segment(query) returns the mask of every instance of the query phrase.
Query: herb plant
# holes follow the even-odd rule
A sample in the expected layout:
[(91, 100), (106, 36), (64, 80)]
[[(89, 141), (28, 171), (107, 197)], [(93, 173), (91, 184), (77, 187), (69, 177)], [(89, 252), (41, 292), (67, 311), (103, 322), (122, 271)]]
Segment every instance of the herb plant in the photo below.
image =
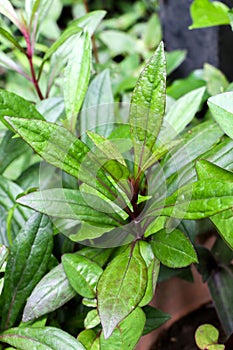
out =
[[(20, 73), (32, 85), (34, 93), (29, 89), (33, 102), (4, 89), (0, 90), (0, 119), (8, 129), (2, 138), (1, 149), (1, 205), (3, 228), (1, 232), (0, 265), (4, 274), (1, 280), (2, 290), (0, 298), (1, 312), (1, 325), (0, 342), (18, 349), (40, 348), (53, 349), (134, 349), (140, 337), (158, 327), (170, 316), (148, 305), (153, 297), (161, 265), (174, 269), (184, 268), (198, 262), (197, 249), (195, 249), (195, 220), (209, 218), (217, 228), (222, 239), (232, 248), (233, 242), (231, 231), (233, 198), (232, 163), (232, 134), (229, 120), (233, 112), (225, 109), (216, 96), (209, 98), (209, 105), (214, 117), (199, 123), (195, 116), (207, 96), (205, 87), (194, 89), (166, 106), (166, 59), (162, 41), (145, 65), (136, 83), (129, 106), (114, 102), (109, 71), (103, 70), (90, 80), (92, 73), (92, 36), (105, 11), (95, 11), (71, 22), (54, 43), (38, 56), (40, 27), (52, 1), (25, 0), (25, 10), (17, 13), (8, 0), (0, 1), (0, 12), (18, 28), (13, 34), (15, 27), (1, 28), (1, 34), (13, 50), (7, 50), (0, 58), (6, 67)], [(11, 172), (18, 156), (22, 158), (18, 173)], [(13, 63), (11, 55), (19, 58), (19, 63)], [(219, 112), (225, 116), (220, 121)]]

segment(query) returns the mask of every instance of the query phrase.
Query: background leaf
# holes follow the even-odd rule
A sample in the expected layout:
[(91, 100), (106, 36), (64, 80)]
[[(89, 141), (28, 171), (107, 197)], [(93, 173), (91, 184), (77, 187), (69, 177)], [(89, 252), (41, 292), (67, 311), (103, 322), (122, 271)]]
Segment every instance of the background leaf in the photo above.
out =
[(18, 319), (26, 301), (33, 289), (46, 272), (48, 263), (52, 252), (53, 244), (53, 235), (52, 226), (48, 218), (40, 214), (34, 213), (27, 222), (25, 226), (17, 236), (12, 247), (6, 267), (4, 278), (4, 286), (1, 298), (2, 312), (2, 317), (1, 328), (4, 329), (11, 327)]
[(163, 312), (163, 311), (156, 309), (148, 305), (143, 308), (146, 318), (146, 321), (143, 332), (143, 335), (145, 335), (158, 328), (166, 322), (171, 318), (168, 314)]

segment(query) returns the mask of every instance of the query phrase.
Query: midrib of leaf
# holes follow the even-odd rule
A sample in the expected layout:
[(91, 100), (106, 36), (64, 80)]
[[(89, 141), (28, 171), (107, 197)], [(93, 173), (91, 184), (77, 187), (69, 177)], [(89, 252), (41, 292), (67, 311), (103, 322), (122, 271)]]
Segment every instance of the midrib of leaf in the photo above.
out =
[(0, 339), (5, 337), (6, 336), (12, 338), (17, 338), (15, 339), (19, 338), (29, 340), (33, 342), (37, 343), (43, 346), (44, 347), (46, 346), (48, 350), (52, 350), (51, 349), (55, 350), (57, 349), (50, 347), (52, 346), (48, 346), (40, 341), (34, 338), (29, 337), (20, 335), (10, 334), (6, 334), (8, 335), (0, 335)]
[(191, 256), (182, 250), (180, 250), (177, 248), (167, 243), (166, 244), (160, 241), (157, 241), (158, 244), (159, 242), (159, 244), (164, 246), (165, 247), (171, 248), (171, 250), (173, 250), (179, 253), (183, 253), (181, 254), (184, 255), (190, 258)]

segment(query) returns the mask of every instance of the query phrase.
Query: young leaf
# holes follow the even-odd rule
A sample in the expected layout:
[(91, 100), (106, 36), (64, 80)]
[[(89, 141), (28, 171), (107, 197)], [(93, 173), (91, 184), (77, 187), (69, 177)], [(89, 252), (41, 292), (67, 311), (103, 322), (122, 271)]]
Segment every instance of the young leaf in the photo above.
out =
[[(103, 173), (98, 162), (85, 144), (64, 128), (56, 124), (37, 120), (29, 120), (10, 117), (12, 118), (5, 117), (10, 126), (43, 158), (49, 163), (65, 171), (69, 174), (92, 186), (111, 199), (115, 199), (116, 193), (114, 187)], [(82, 164), (82, 170), (80, 173), (79, 171)]]
[(140, 160), (142, 158), (145, 147), (152, 150), (161, 127), (165, 109), (166, 70), (166, 64), (164, 52), (163, 43), (161, 43), (155, 53), (151, 58), (142, 72), (138, 80), (132, 96), (129, 120), (131, 127), (132, 136), (134, 143), (141, 145), (140, 154), (135, 154), (136, 167), (142, 167)]
[(158, 309), (156, 309), (148, 305), (144, 307), (143, 310), (146, 316), (146, 321), (145, 326), (143, 331), (143, 335), (145, 335), (158, 328), (161, 326), (171, 318), (170, 315), (169, 315)]
[(190, 29), (206, 27), (220, 25), (230, 24), (230, 20), (228, 16), (228, 14), (229, 8), (224, 4), (219, 1), (216, 1), (212, 2), (209, 0), (194, 0), (191, 6), (191, 15), (193, 22), (193, 23), (190, 27)]
[(53, 0), (26, 0), (25, 3), (25, 8), (27, 16), (29, 26), (31, 26), (36, 16), (35, 24), (36, 22), (36, 28), (32, 28), (35, 30), (33, 31), (38, 31), (38, 24), (40, 25), (48, 12), (53, 2)]
[(229, 85), (229, 83), (226, 77), (220, 70), (213, 66), (205, 62), (204, 67), (204, 71), (203, 75), (205, 80), (207, 84), (207, 90), (210, 95), (216, 95), (221, 93), (226, 90)]
[(231, 101), (232, 101), (233, 96), (233, 92), (225, 92), (227, 93), (220, 94), (212, 97), (208, 99), (208, 105), (213, 116), (216, 121), (222, 129), (227, 135), (233, 139), (233, 110)]
[(1, 27), (0, 28), (0, 35), (1, 35), (11, 43), (18, 49), (23, 52), (24, 52), (23, 48), (20, 46), (18, 42), (12, 34), (8, 31)]
[(27, 301), (23, 314), (23, 322), (31, 321), (51, 312), (59, 308), (74, 297), (76, 294), (74, 290), (69, 283), (68, 279), (61, 263), (43, 277), (40, 281), (36, 286)]
[(22, 31), (23, 30), (23, 26), (20, 22), (17, 14), (14, 8), (9, 0), (0, 0), (0, 14), (2, 14), (5, 16), (13, 23)]
[(205, 324), (198, 327), (195, 333), (195, 338), (197, 346), (201, 349), (205, 349), (207, 347), (212, 344), (216, 344), (218, 341), (219, 335), (219, 331), (213, 326), (209, 324)]
[(89, 311), (84, 321), (84, 326), (86, 329), (90, 329), (95, 327), (100, 324), (100, 319), (98, 313), (96, 309)]
[(61, 330), (54, 327), (44, 327), (40, 328), (28, 327), (23, 328), (19, 327), (20, 328), (15, 328), (9, 329), (4, 332), (0, 334), (0, 341), (11, 345), (15, 347), (20, 350), (32, 350), (30, 349), (39, 350), (85, 350), (82, 344), (73, 337), (67, 333)]
[(80, 118), (80, 134), (83, 140), (87, 139), (85, 133), (90, 130), (96, 132), (97, 132), (105, 137), (109, 136), (109, 135), (113, 128), (113, 124), (115, 120), (114, 115), (114, 101), (110, 77), (109, 70), (106, 69), (95, 77), (91, 82), (86, 94), (81, 113)]
[[(64, 219), (79, 220), (94, 224), (100, 224), (112, 226), (118, 226), (122, 221), (119, 215), (112, 212), (113, 210), (109, 211), (109, 204), (100, 198), (90, 194), (83, 194), (77, 190), (62, 188), (54, 188), (30, 193), (18, 199), (17, 202), (47, 215), (50, 216)], [(92, 206), (88, 205), (89, 202)]]
[(145, 263), (140, 254), (138, 244), (136, 244), (132, 251), (128, 250), (124, 253), (117, 256), (107, 267), (101, 276), (97, 286), (98, 309), (105, 338), (109, 338), (117, 325), (136, 308), (144, 296), (147, 284), (147, 271)]
[(103, 272), (102, 268), (98, 264), (91, 260), (81, 255), (77, 254), (65, 254), (62, 258), (62, 263), (67, 276), (71, 285), (76, 292), (82, 296), (88, 298), (94, 298), (96, 293), (96, 286), (100, 276)]
[(36, 285), (44, 275), (47, 269), (47, 265), (51, 255), (53, 246), (53, 235), (52, 226), (48, 218), (40, 214), (34, 213), (24, 226), (14, 241), (6, 267), (4, 282), (4, 286), (1, 298), (2, 308), (2, 328), (5, 329), (11, 327), (15, 322), (23, 309), (27, 299)]
[(86, 329), (80, 333), (79, 334), (77, 338), (79, 342), (81, 342), (85, 348), (89, 350), (93, 349), (92, 346), (97, 336), (95, 331), (91, 329)]
[(100, 341), (101, 350), (131, 350), (135, 349), (135, 347), (142, 334), (146, 319), (143, 311), (139, 308), (137, 308), (123, 320), (119, 324), (115, 329), (112, 334), (108, 339), (105, 338), (103, 333), (101, 332)]
[(229, 182), (216, 180), (211, 178), (207, 180), (205, 179), (186, 185), (180, 188), (171, 196), (166, 198), (164, 202), (159, 202), (152, 204), (150, 208), (148, 208), (146, 216), (156, 215), (156, 212), (163, 216), (163, 215), (183, 219), (194, 220), (208, 217), (233, 207), (233, 183)]
[(167, 142), (177, 137), (178, 134), (184, 130), (187, 125), (191, 122), (199, 108), (201, 102), (205, 91), (205, 86), (200, 88), (192, 91), (183, 96), (174, 103), (169, 110), (169, 112), (165, 115), (162, 127), (158, 136), (159, 140), (163, 142)]
[(193, 247), (191, 243), (185, 235), (180, 230), (176, 229), (169, 233), (164, 229), (155, 234), (151, 243), (152, 249), (156, 257), (166, 266), (173, 268), (179, 268), (187, 266), (198, 261), (197, 256)]
[(67, 115), (66, 117), (65, 124), (68, 129), (73, 132), (75, 131), (77, 119), (77, 116), (82, 104), (87, 90), (90, 77), (91, 61), (91, 42), (90, 37), (88, 33), (83, 33), (77, 40), (76, 44), (69, 58), (64, 74), (64, 82), (63, 86), (65, 106)]

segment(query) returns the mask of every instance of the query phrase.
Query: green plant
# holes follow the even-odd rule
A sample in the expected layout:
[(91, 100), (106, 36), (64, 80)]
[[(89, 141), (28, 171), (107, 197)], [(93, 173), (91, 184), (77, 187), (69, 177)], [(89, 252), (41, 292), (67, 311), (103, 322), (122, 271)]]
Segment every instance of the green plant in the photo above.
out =
[[(212, 117), (199, 123), (195, 116), (206, 97), (204, 86), (188, 92), (176, 101), (171, 100), (165, 112), (166, 90), (166, 60), (162, 42), (146, 64), (137, 81), (127, 113), (121, 103), (114, 104), (109, 71), (105, 70), (95, 76), (90, 83), (92, 55), (91, 36), (104, 15), (103, 11), (92, 12), (72, 22), (38, 62), (38, 66), (34, 65), (33, 47), (38, 47), (36, 39), (39, 32), (38, 20), (46, 13), (48, 1), (26, 1), (27, 21), (19, 17), (9, 1), (2, 1), (0, 11), (16, 25), (24, 37), (17, 41), (12, 33), (1, 30), (2, 35), (15, 46), (13, 53), (22, 55), (29, 64), (30, 72), (16, 68), (32, 85), (40, 101), (35, 104), (11, 92), (0, 90), (0, 118), (8, 130), (3, 137), (1, 145), (1, 191), (3, 200), (0, 200), (3, 224), (0, 263), (4, 276), (1, 281), (3, 285), (0, 301), (2, 311), (0, 341), (19, 349), (39, 348), (58, 349), (134, 349), (141, 335), (148, 333), (168, 320), (169, 315), (148, 305), (153, 297), (161, 264), (170, 268), (183, 268), (199, 261), (195, 249), (196, 219), (210, 218), (229, 247), (233, 247), (231, 231), (233, 198), (231, 129), (225, 123), (230, 123), (228, 113), (215, 96), (208, 100), (217, 124)], [(14, 160), (22, 155), (16, 176)], [(12, 53), (5, 53), (5, 63), (11, 69), (9, 57)], [(224, 126), (218, 117), (219, 107), (224, 115)]]

